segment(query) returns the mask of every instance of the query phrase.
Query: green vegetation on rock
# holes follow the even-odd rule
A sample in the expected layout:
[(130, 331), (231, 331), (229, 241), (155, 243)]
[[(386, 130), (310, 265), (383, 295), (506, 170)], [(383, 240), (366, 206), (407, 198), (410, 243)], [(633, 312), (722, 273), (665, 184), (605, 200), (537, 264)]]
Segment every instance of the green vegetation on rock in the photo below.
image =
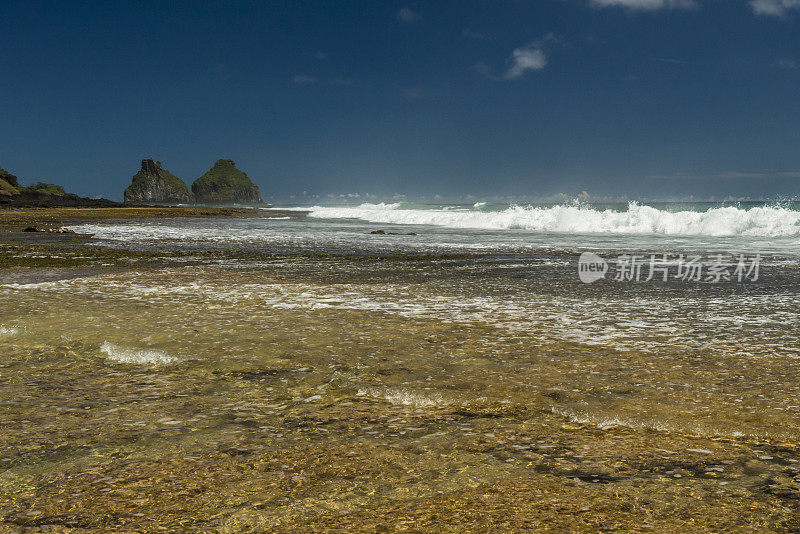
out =
[(192, 190), (198, 203), (233, 203), (256, 204), (262, 203), (259, 189), (244, 172), (236, 168), (234, 160), (226, 159), (219, 159), (211, 169), (193, 183)]
[(46, 194), (56, 196), (62, 196), (67, 195), (63, 187), (59, 185), (40, 182), (37, 182), (23, 189), (25, 192), (42, 194)]
[(100, 198), (89, 198), (81, 197), (75, 194), (65, 192), (64, 188), (59, 185), (41, 182), (37, 182), (27, 187), (21, 186), (17, 177), (0, 168), (0, 208), (45, 208), (68, 207), (109, 207), (119, 205), (109, 200)]
[(0, 195), (7, 196), (18, 195), (19, 191), (8, 183), (4, 181), (0, 180)]
[(124, 192), (124, 202), (129, 203), (190, 203), (194, 200), (192, 193), (182, 180), (162, 167), (160, 162), (149, 159), (142, 159), (141, 170), (134, 175), (131, 184)]
[(18, 195), (20, 192), (18, 188), (19, 186), (17, 177), (0, 168), (0, 196), (7, 196)]

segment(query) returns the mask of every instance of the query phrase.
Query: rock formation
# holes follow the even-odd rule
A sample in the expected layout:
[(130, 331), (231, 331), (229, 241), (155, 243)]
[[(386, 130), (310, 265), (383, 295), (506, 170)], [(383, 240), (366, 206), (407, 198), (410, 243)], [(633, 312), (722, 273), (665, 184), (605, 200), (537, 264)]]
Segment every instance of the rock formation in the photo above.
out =
[(16, 176), (0, 168), (0, 208), (40, 208), (63, 207), (106, 207), (119, 206), (120, 204), (101, 198), (87, 198), (65, 192), (61, 185), (38, 182), (26, 187), (21, 185)]
[(192, 193), (181, 179), (161, 167), (161, 163), (152, 159), (143, 159), (141, 166), (141, 170), (134, 175), (131, 184), (124, 192), (124, 203), (163, 203), (167, 204), (190, 203), (194, 201)]
[(259, 204), (263, 202), (258, 188), (245, 173), (237, 169), (233, 160), (227, 159), (219, 159), (212, 168), (192, 184), (192, 189), (196, 202), (210, 204), (230, 204), (234, 203), (247, 204)]
[(67, 195), (62, 185), (52, 184), (41, 182), (37, 182), (25, 188), (26, 192), (46, 195), (57, 196), (63, 196)]
[(9, 196), (20, 194), (18, 181), (17, 177), (0, 168), (0, 196)]

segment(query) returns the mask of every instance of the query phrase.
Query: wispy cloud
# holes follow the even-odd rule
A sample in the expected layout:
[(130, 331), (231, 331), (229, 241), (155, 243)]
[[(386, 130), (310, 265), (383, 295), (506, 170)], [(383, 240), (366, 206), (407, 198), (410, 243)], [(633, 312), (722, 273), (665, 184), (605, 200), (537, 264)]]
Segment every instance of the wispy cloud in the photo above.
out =
[(479, 62), (473, 65), (473, 70), (479, 74), (490, 78), (494, 77), (491, 67), (487, 64), (483, 62)]
[(797, 65), (796, 61), (789, 59), (778, 59), (774, 64), (775, 67), (780, 69), (791, 70), (797, 69), (798, 65)]
[(333, 78), (325, 80), (321, 80), (314, 76), (299, 74), (292, 77), (292, 82), (296, 85), (309, 85), (326, 84), (332, 86), (349, 86), (355, 83), (354, 79), (346, 78)]
[(693, 9), (698, 7), (696, 0), (590, 0), (593, 5), (600, 7), (621, 7), (633, 10), (652, 11), (663, 9)]
[(545, 52), (539, 47), (535, 45), (529, 45), (529, 46), (518, 48), (513, 51), (509, 61), (510, 65), (502, 77), (507, 80), (520, 78), (530, 71), (537, 71), (546, 67), (548, 61)]
[(754, 172), (732, 171), (723, 172), (719, 173), (714, 177), (725, 179), (762, 179), (771, 177), (769, 173), (761, 172)]
[(408, 88), (403, 91), (403, 97), (408, 100), (412, 100), (420, 98), (423, 96), (423, 90), (418, 87), (411, 87), (413, 88)]
[(748, 172), (733, 171), (729, 172), (723, 172), (718, 174), (716, 177), (734, 179), (769, 179), (777, 177), (784, 178), (800, 178), (800, 172), (796, 171), (782, 171), (776, 172), (772, 171), (756, 172)]
[(651, 59), (655, 61), (666, 63), (678, 64), (683, 65), (703, 65), (703, 63), (691, 61), (677, 59), (671, 58), (664, 58), (656, 57)]
[(407, 7), (402, 7), (397, 13), (398, 18), (404, 23), (411, 24), (418, 21), (422, 18), (420, 14), (415, 12)]
[(328, 58), (328, 54), (325, 52), (320, 50), (320, 51), (315, 52), (313, 55), (314, 58), (318, 60), (324, 60)]
[(318, 79), (312, 76), (299, 74), (294, 76), (292, 80), (294, 84), (301, 85), (316, 84), (318, 83)]
[(530, 71), (538, 71), (544, 69), (548, 63), (548, 58), (545, 50), (546, 44), (557, 41), (553, 33), (549, 33), (540, 39), (528, 45), (513, 50), (512, 54), (508, 61), (508, 67), (506, 71), (503, 75), (503, 79), (507, 80), (520, 78)]
[(784, 17), (792, 9), (800, 8), (800, 0), (751, 0), (750, 5), (755, 13), (759, 15), (767, 16)]
[(462, 37), (466, 39), (478, 40), (482, 40), (486, 38), (486, 34), (469, 29), (464, 29), (462, 33)]
[[(587, 0), (592, 5), (599, 8), (610, 7), (624, 8), (633, 11), (652, 11), (676, 9), (690, 10), (700, 8), (701, 0)], [(747, 0), (750, 6), (755, 14), (763, 16), (784, 17), (788, 15), (791, 10), (800, 9), (800, 0)]]
[(492, 79), (501, 80), (511, 80), (518, 79), (526, 75), (527, 73), (544, 69), (548, 63), (548, 57), (544, 47), (551, 41), (556, 41), (555, 36), (551, 33), (542, 38), (527, 45), (514, 49), (506, 62), (507, 66), (504, 72), (499, 75), (495, 75), (492, 68), (487, 64), (483, 62), (479, 62), (473, 65), (473, 70), (480, 74)]
[(650, 179), (667, 180), (768, 180), (778, 178), (800, 178), (800, 172), (794, 171), (749, 171), (725, 171), (709, 174), (678, 173), (666, 175), (653, 174), (646, 176)]
[(229, 78), (232, 74), (232, 70), (225, 64), (220, 62), (216, 62), (209, 66), (206, 73), (208, 78), (225, 79)]

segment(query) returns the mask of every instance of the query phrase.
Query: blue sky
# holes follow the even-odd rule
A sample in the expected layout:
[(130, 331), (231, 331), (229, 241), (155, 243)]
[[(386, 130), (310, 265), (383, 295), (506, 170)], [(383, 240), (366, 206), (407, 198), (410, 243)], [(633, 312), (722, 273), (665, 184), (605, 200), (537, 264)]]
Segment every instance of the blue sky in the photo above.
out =
[(221, 157), (231, 158), (259, 184), (265, 197), (284, 200), (293, 194), (357, 193), (460, 196), (578, 194), (624, 197), (796, 197), (800, 187), (800, 0), (579, 0), (395, 2), (386, 1), (244, 2), (6, 2), (0, 3), (0, 72), (0, 165), (26, 181), (55, 181), (78, 193), (120, 198), (143, 157), (154, 157), (189, 184)]

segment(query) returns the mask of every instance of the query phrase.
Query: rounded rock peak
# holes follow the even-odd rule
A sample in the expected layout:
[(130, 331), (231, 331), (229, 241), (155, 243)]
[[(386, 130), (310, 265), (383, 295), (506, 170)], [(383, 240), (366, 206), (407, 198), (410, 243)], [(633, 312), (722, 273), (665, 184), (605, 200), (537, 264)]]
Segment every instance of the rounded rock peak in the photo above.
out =
[(223, 159), (221, 158), (216, 161), (214, 165), (215, 167), (220, 166), (227, 166), (227, 165), (231, 166), (235, 166), (235, 164), (234, 160), (230, 159)]

